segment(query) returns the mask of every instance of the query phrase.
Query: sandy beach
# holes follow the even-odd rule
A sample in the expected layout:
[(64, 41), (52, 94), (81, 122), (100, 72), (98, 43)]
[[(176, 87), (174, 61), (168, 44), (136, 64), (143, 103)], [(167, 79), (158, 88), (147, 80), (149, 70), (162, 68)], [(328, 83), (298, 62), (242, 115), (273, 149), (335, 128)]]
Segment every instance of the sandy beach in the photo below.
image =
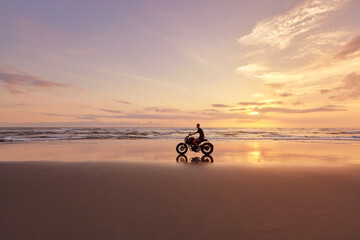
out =
[[(195, 154), (188, 154), (188, 162), (176, 162), (177, 155), (173, 149), (152, 148), (149, 146), (174, 145), (163, 141), (147, 140), (142, 145), (140, 141), (82, 142), (19, 144), (1, 145), (2, 151), (10, 161), (6, 161), (2, 154), (0, 165), (0, 186), (1, 190), (0, 207), (0, 239), (7, 239), (358, 239), (360, 235), (360, 191), (359, 164), (351, 157), (350, 150), (343, 153), (343, 158), (337, 159), (336, 146), (322, 145), (333, 151), (323, 151), (323, 158), (319, 151), (304, 153), (304, 158), (298, 155), (288, 156), (289, 162), (281, 158), (281, 152), (274, 150), (279, 144), (267, 143), (217, 143), (218, 149), (229, 148), (227, 152), (213, 155), (214, 163), (196, 161)], [(316, 145), (297, 143), (281, 143), (289, 146), (283, 149), (283, 154), (290, 150), (295, 153)], [(37, 148), (50, 149), (57, 158), (47, 152), (37, 153)], [(112, 148), (114, 152), (105, 151), (95, 154), (97, 148)], [(140, 152), (133, 151), (140, 145), (145, 146)], [(347, 148), (357, 151), (355, 147), (348, 144)], [(72, 160), (67, 157), (78, 151)], [(31, 153), (24, 151), (28, 146), (32, 149)], [(255, 155), (254, 144), (260, 152)], [(329, 154), (333, 154), (333, 158), (325, 160)], [(274, 155), (265, 152), (270, 149)], [(49, 160), (42, 159), (47, 154)], [(273, 160), (277, 155), (279, 161)], [(24, 160), (20, 161), (21, 154)]]

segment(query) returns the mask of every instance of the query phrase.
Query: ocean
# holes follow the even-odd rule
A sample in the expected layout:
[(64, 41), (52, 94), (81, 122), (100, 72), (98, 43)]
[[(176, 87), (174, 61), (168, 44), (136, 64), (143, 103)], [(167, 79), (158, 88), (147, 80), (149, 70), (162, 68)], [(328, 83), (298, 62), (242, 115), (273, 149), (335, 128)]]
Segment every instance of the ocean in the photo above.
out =
[[(0, 143), (34, 142), (35, 141), (52, 141), (69, 140), (73, 141), (80, 140), (113, 139), (182, 139), (190, 132), (196, 131), (196, 129), (188, 128), (137, 128), (109, 127), (99, 128), (91, 127), (81, 128), (77, 127), (71, 128), (53, 128), (26, 127), (6, 128), (2, 127), (0, 130)], [(360, 141), (360, 128), (204, 128), (205, 136), (208, 140), (237, 141), (245, 140), (268, 141), (280, 141), (322, 142), (327, 141), (341, 143)]]

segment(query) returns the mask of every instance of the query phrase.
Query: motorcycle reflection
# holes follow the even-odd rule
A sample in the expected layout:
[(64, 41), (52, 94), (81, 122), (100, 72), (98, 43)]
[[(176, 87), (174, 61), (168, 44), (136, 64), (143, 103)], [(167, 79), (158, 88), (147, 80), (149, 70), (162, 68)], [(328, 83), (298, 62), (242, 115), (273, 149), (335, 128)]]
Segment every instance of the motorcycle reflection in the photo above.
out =
[(188, 159), (186, 155), (183, 155), (181, 154), (176, 157), (176, 162), (187, 163), (213, 163), (214, 161), (213, 157), (210, 155), (204, 154), (201, 158), (196, 156), (194, 157), (190, 157), (190, 159)]

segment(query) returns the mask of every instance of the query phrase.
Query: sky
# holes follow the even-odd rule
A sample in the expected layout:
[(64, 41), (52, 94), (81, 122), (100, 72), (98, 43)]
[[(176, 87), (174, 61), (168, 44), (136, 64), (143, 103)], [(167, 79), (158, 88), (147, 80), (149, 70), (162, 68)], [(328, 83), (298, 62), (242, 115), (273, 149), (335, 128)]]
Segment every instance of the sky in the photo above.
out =
[(166, 0), (110, 1), (0, 0), (0, 126), (97, 126), (150, 127), (189, 127), (199, 123), (204, 127), (359, 127), (360, 115), (360, 1), (352, 0), (188, 0), (178, 1)]

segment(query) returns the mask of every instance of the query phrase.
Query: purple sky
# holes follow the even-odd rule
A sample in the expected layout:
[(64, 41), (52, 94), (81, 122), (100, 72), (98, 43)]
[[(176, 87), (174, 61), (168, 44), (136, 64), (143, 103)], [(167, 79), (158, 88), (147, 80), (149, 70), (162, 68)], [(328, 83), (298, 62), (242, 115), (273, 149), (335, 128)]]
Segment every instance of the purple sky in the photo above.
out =
[[(182, 126), (201, 121), (211, 126), (319, 126), (325, 123), (331, 126), (356, 126), (360, 119), (358, 100), (360, 96), (360, 67), (359, 47), (360, 3), (354, 0), (302, 1), (297, 0), (221, 1), (17, 1), (3, 1), (0, 10), (0, 125), (23, 124), (44, 122), (58, 125), (77, 122), (96, 125), (108, 124), (150, 126)], [(254, 105), (242, 106), (238, 102), (250, 102)]]

